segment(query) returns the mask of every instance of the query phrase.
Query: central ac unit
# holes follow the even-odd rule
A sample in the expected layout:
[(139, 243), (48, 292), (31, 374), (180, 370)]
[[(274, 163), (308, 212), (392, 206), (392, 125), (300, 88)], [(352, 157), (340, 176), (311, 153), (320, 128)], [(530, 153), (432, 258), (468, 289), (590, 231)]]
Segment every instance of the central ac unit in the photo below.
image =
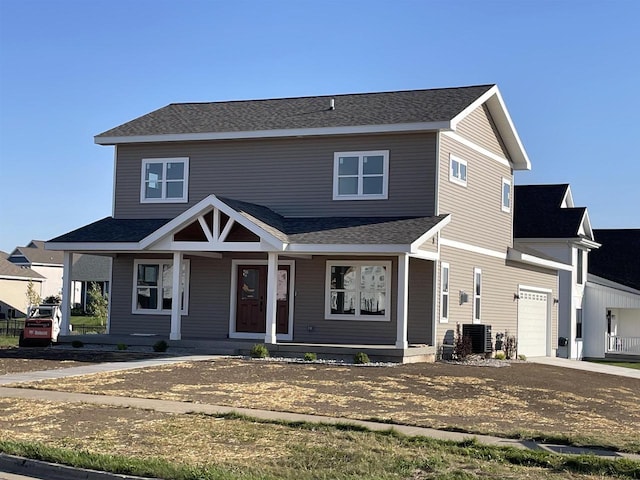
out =
[(472, 353), (490, 353), (493, 351), (492, 344), (491, 325), (483, 324), (463, 324), (463, 336), (467, 336), (471, 339), (472, 347)]

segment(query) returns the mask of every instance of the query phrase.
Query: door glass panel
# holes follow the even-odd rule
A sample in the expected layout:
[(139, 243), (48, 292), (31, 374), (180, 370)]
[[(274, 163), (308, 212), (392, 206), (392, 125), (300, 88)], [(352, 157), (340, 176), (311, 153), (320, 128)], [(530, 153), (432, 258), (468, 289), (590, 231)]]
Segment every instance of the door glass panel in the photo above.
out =
[(241, 297), (242, 300), (251, 299), (257, 298), (259, 290), (259, 284), (260, 278), (258, 269), (250, 268), (241, 268), (241, 274), (242, 278)]
[(288, 270), (278, 270), (277, 291), (277, 301), (286, 301), (288, 296)]

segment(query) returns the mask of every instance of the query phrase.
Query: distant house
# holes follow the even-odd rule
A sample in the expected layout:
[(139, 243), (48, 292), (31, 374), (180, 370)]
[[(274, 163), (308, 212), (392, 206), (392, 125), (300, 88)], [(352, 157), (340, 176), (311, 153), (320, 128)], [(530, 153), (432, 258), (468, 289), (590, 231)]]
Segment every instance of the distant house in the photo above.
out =
[(595, 239), (603, 246), (590, 254), (585, 296), (584, 337), (585, 335), (584, 356), (593, 358), (612, 357), (623, 355), (640, 355), (640, 229), (594, 229)]
[[(48, 241), (47, 248), (64, 251), (65, 272), (72, 271), (75, 254), (89, 252), (114, 258), (109, 324), (110, 336), (155, 335), (172, 340), (204, 340), (223, 346), (261, 341), (275, 348), (330, 350), (366, 347), (410, 362), (450, 344), (457, 324), (466, 324), (479, 335), (478, 349), (489, 349), (498, 332), (518, 336), (519, 352), (529, 356), (555, 355), (557, 340), (557, 270), (573, 268), (530, 250), (522, 251), (513, 243), (513, 171), (530, 169), (530, 162), (496, 85), (246, 101), (170, 105), (96, 136), (96, 144), (115, 146), (113, 215)], [(68, 311), (63, 314), (63, 335), (68, 332)]]
[(41, 294), (43, 284), (45, 279), (42, 275), (30, 268), (18, 266), (7, 260), (8, 254), (0, 251), (0, 319), (5, 318), (23, 317), (26, 313), (27, 305), (27, 290), (29, 281), (33, 282), (36, 293)]
[[(45, 250), (44, 241), (32, 240), (26, 247), (16, 247), (6, 260), (18, 267), (27, 268), (39, 274), (41, 278), (41, 285), (40, 296), (44, 299), (51, 296), (58, 296), (62, 295), (63, 275), (63, 252), (56, 250)], [(108, 293), (111, 274), (111, 258), (92, 255), (75, 255), (74, 260), (74, 269), (71, 278), (73, 283), (69, 300), (72, 307), (85, 308), (88, 290), (91, 283), (95, 281), (104, 294)]]
[(548, 184), (544, 185), (516, 185), (515, 196), (514, 238), (516, 246), (532, 248), (571, 267), (559, 271), (558, 318), (558, 333), (559, 339), (557, 355), (564, 358), (581, 359), (583, 355), (583, 327), (585, 287), (590, 253), (596, 251), (600, 245), (595, 240), (587, 209), (575, 206), (571, 190), (569, 184)]

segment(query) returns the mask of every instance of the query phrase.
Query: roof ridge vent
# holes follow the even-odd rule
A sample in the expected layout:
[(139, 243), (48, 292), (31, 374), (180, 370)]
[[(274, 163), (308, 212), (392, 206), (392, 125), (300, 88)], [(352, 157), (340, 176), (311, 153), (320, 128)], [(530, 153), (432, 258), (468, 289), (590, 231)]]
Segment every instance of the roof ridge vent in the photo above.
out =
[(335, 100), (336, 99), (332, 98), (330, 100), (330, 105), (329, 110), (335, 110)]

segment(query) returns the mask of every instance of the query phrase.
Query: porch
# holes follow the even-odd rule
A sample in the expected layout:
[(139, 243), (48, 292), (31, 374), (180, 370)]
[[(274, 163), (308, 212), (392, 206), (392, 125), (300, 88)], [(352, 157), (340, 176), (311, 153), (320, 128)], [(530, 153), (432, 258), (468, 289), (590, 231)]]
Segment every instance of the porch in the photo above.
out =
[[(139, 348), (144, 349), (151, 349), (156, 342), (163, 340), (169, 345), (168, 353), (178, 355), (207, 354), (211, 355), (248, 356), (253, 345), (258, 343), (254, 340), (232, 339), (208, 340), (170, 340), (167, 336), (159, 335), (140, 335), (88, 334), (86, 335), (70, 335), (60, 336), (58, 343), (62, 348), (68, 348), (73, 341), (79, 340), (88, 348), (98, 348), (108, 350), (115, 350), (118, 344), (124, 344), (129, 349)], [(368, 345), (346, 344), (290, 342), (279, 343), (266, 345), (272, 357), (297, 358), (302, 358), (305, 353), (315, 353), (320, 360), (332, 360), (350, 362), (356, 353), (361, 352), (367, 353), (372, 362), (414, 363), (419, 362), (434, 362), (436, 355), (436, 347), (427, 345), (415, 344), (410, 344), (405, 348), (398, 348), (393, 345)]]
[(622, 356), (636, 356), (640, 361), (640, 337), (627, 337), (605, 333), (605, 357), (612, 358), (619, 358)]

